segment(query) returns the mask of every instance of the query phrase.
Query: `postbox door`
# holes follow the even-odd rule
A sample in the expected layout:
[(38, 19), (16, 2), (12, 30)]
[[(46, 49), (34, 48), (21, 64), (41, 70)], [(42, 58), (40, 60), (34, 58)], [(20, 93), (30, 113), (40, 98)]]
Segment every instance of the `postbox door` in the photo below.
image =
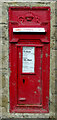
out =
[(27, 104), (32, 105), (30, 104), (35, 105), (33, 104), (38, 105), (36, 104), (41, 105), (42, 103), (42, 88), (41, 73), (42, 60), (41, 57), (42, 48), (37, 46), (38, 47), (34, 47), (28, 46), (30, 47), (24, 46), (26, 47), (22, 46), (24, 47), (19, 46), (18, 49), (18, 104), (22, 105), (23, 104)]

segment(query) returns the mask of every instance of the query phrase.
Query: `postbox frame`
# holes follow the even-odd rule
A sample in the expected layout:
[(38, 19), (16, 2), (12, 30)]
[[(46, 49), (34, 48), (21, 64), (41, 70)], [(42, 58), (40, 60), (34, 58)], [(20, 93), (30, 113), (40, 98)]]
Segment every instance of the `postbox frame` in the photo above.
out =
[[(42, 66), (43, 69), (42, 68), (42, 79), (43, 79), (42, 82), (42, 94), (43, 92), (42, 97), (42, 105), (38, 105), (38, 109), (34, 109), (35, 105), (32, 106), (31, 104), (30, 107), (33, 107), (33, 110), (29, 109), (21, 110), (23, 109), (20, 109), (18, 104), (17, 103), (17, 95), (18, 97), (17, 90), (17, 80), (16, 82), (17, 76), (17, 65), (18, 67), (17, 62), (17, 47), (19, 47), (19, 45), (15, 45), (14, 43), (15, 51), (14, 50), (15, 55), (14, 58), (16, 57), (16, 61), (15, 58), (14, 61), (16, 63), (15, 70), (16, 74), (15, 72), (16, 76), (16, 79), (13, 79), (13, 77), (12, 70), (14, 74), (14, 72), (13, 68), (15, 67), (12, 67), (13, 58), (12, 54), (13, 48), (12, 47), (12, 43), (15, 41), (11, 41), (11, 36), (10, 36), (9, 51), (9, 57), (10, 65), (9, 63), (10, 71), (11, 71), (10, 74), (10, 81), (9, 85), (10, 91), (10, 112), (17, 112), (22, 113), (20, 112), (25, 113), (23, 112), (30, 113), (42, 113), (40, 112), (45, 113), (49, 112), (48, 103), (49, 105), (49, 78), (47, 81), (47, 87), (46, 85), (47, 89), (47, 98), (45, 98), (46, 96), (45, 97), (46, 91), (44, 91), (44, 87), (46, 83), (43, 78), (43, 71), (44, 68), (45, 70), (44, 59), (45, 54), (43, 57), (42, 60), (43, 61)], [(36, 8), (32, 7), (32, 9), (48, 9), (50, 13), (50, 7), (34, 7)], [(10, 13), (12, 9), (16, 9), (16, 7), (10, 7), (9, 10), (9, 21), (10, 19), (11, 13)], [(11, 32), (11, 22), (9, 25), (9, 36)], [(30, 9), (30, 7), (19, 7), (17, 8), (26, 9)], [(44, 48), (44, 45), (42, 45), (44, 55), (46, 52)], [(50, 72), (49, 67), (46, 72), (49, 71), (48, 74), (48, 76)], [(25, 107), (26, 108), (26, 105), (21, 105), (21, 107)], [(50, 38), (50, 29), (49, 30), (49, 40)], [(31, 46), (31, 45), (20, 45), (23, 46)], [(48, 57), (48, 61), (50, 61), (50, 56)], [(50, 50), (49, 48), (48, 53), (50, 55)], [(50, 44), (48, 45), (49, 47), (50, 49)], [(50, 67), (50, 62), (48, 64)], [(37, 46), (40, 47), (41, 47), (41, 45)], [(32, 45), (32, 47), (33, 46), (35, 45)], [(50, 26), (48, 27), (50, 28)], [(49, 44), (49, 41), (48, 42)]]

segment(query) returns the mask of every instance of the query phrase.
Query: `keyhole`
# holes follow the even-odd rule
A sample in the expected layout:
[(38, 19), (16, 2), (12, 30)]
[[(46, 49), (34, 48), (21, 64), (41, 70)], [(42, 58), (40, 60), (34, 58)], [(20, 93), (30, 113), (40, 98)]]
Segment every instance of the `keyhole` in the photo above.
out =
[(24, 85), (25, 81), (23, 78), (23, 83)]

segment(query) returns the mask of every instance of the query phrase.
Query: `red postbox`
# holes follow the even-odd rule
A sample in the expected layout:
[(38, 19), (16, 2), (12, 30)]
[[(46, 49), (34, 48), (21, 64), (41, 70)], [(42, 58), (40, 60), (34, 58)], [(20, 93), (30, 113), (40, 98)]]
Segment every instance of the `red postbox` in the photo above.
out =
[(23, 112), (30, 113), (45, 113), (49, 112), (49, 88), (50, 70), (50, 7), (31, 7), (33, 8), (27, 7), (10, 7), (9, 10), (9, 58), (10, 76), (9, 82), (10, 96), (10, 112), (20, 112), (25, 113)]

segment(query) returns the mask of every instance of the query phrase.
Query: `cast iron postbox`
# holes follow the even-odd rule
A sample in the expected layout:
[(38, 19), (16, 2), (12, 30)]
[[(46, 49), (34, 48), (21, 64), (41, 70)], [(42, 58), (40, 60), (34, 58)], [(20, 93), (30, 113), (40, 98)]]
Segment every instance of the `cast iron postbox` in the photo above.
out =
[(38, 113), (36, 112), (42, 113), (49, 112), (49, 88), (50, 70), (50, 8), (48, 7), (31, 7), (33, 8), (27, 7), (10, 7), (9, 10), (9, 58), (10, 76), (9, 84), (10, 88), (10, 112), (17, 112)]

